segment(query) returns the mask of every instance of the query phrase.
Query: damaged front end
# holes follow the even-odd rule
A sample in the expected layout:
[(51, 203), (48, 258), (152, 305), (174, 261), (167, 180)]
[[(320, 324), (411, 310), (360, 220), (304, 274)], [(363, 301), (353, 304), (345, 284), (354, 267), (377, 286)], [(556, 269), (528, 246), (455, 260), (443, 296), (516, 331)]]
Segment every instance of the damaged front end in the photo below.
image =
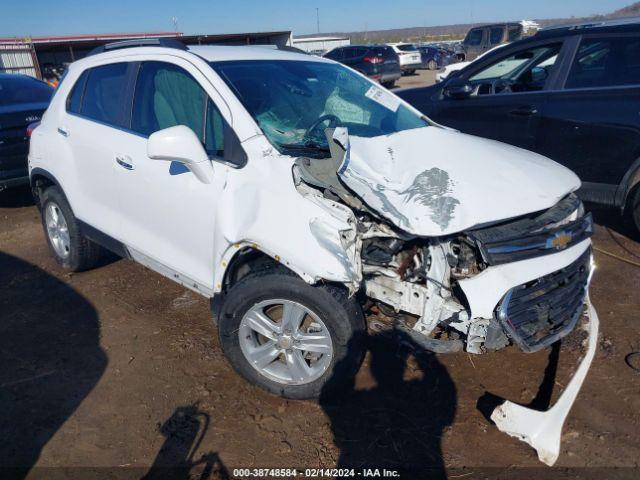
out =
[[(562, 426), (592, 360), (598, 321), (587, 295), (592, 266), (590, 239), (593, 229), (592, 219), (572, 192), (577, 187), (573, 176), (561, 169), (554, 178), (565, 176), (566, 180), (537, 195), (531, 205), (504, 205), (504, 198), (477, 200), (474, 204), (472, 192), (481, 195), (477, 187), (470, 193), (472, 175), (453, 160), (447, 172), (442, 165), (400, 161), (408, 152), (406, 143), (416, 132), (403, 132), (387, 139), (385, 155), (375, 154), (373, 147), (381, 148), (385, 139), (349, 138), (345, 128), (327, 132), (332, 157), (325, 159), (298, 158), (294, 168), (294, 178), (299, 191), (316, 202), (345, 205), (353, 212), (350, 230), (339, 231), (339, 238), (317, 227), (314, 233), (320, 242), (349, 264), (355, 280), (350, 286), (352, 293), (356, 282), (390, 319), (392, 326), (410, 335), (417, 344), (430, 351), (444, 353), (462, 351), (480, 354), (515, 344), (525, 352), (535, 352), (572, 333), (585, 311), (589, 318), (589, 349), (576, 375), (556, 405), (548, 412), (535, 412), (508, 402), (496, 409), (492, 417), (501, 430), (525, 440), (537, 450), (542, 461), (551, 465), (557, 458)], [(537, 174), (543, 176), (556, 168), (535, 157), (527, 165), (534, 180)], [(520, 185), (512, 194), (521, 199), (527, 185)], [(495, 218), (487, 208), (494, 208)]]

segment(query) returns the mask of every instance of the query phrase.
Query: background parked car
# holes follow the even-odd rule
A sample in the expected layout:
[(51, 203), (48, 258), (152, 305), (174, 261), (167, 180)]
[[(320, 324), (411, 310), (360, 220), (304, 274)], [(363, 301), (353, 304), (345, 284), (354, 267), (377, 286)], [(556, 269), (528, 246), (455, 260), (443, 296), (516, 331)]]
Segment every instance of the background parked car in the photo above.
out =
[(432, 87), (400, 91), (399, 95), (437, 122), (468, 133), (502, 141), (540, 153), (572, 169), (584, 181), (580, 194), (585, 200), (621, 208), (640, 230), (640, 22), (636, 19), (545, 29), (531, 37), (499, 49), (467, 67), (454, 77)]
[(418, 46), (417, 48), (421, 55), (422, 67), (431, 70), (436, 70), (442, 68), (451, 63), (452, 59), (451, 53), (439, 48), (431, 46)]
[(25, 185), (29, 183), (27, 163), (28, 147), (28, 125), (39, 121), (50, 100), (54, 90), (44, 82), (28, 76), (15, 74), (0, 74), (0, 191), (11, 186)]
[(410, 75), (414, 73), (417, 69), (422, 67), (422, 59), (420, 53), (414, 44), (404, 43), (393, 43), (388, 45), (391, 46), (398, 55), (401, 69), (403, 74)]
[(473, 61), (467, 61), (452, 63), (441, 68), (437, 74), (435, 79), (436, 83), (441, 82), (448, 78), (453, 73), (461, 70), (465, 68), (469, 65), (478, 61), (487, 55), (496, 50), (502, 48), (509, 44), (503, 44), (495, 47), (479, 56)]
[(499, 45), (516, 41), (522, 37), (523, 33), (523, 26), (519, 23), (507, 23), (505, 24), (492, 24), (474, 28), (470, 30), (462, 44), (464, 52), (464, 61), (471, 61), (491, 49)]
[(379, 82), (386, 87), (392, 87), (396, 81), (401, 77), (401, 70), (398, 56), (390, 46), (384, 45), (375, 45), (361, 46), (353, 45), (351, 46), (339, 47), (328, 52), (324, 57), (337, 61), (350, 67), (364, 74), (370, 78)]

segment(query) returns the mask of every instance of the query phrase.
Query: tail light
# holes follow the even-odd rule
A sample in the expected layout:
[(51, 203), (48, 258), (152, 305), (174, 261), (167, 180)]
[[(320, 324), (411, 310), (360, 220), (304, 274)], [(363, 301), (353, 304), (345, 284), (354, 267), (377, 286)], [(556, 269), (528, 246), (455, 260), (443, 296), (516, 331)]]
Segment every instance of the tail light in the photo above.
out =
[(26, 135), (27, 137), (31, 137), (33, 133), (34, 130), (39, 126), (41, 122), (39, 121), (37, 122), (35, 122), (28, 125), (26, 131)]
[(379, 64), (384, 62), (384, 60), (382, 58), (378, 57), (368, 57), (368, 56), (363, 58), (363, 61), (366, 62), (374, 64)]

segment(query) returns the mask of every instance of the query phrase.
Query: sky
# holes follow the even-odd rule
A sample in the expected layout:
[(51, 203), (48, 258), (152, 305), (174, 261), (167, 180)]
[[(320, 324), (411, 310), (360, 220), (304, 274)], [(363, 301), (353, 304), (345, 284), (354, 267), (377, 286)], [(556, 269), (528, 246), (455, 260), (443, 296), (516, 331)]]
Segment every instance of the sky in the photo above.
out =
[(177, 19), (178, 30), (187, 34), (247, 32), (278, 30), (291, 30), (296, 34), (316, 33), (316, 7), (319, 11), (321, 32), (377, 30), (381, 29), (542, 18), (576, 17), (599, 13), (607, 13), (630, 4), (636, 0), (347, 0), (178, 0), (23, 0), (0, 0), (0, 36), (26, 36), (149, 31), (174, 31), (173, 16)]

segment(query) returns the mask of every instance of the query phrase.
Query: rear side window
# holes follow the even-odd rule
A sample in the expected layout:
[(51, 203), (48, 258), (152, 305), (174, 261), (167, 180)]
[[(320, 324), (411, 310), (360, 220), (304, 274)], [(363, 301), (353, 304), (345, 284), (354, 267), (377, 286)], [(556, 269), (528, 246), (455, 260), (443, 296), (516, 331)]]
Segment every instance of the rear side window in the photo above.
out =
[(342, 58), (343, 58), (343, 48), (337, 48), (325, 54), (325, 57), (334, 60), (338, 60)]
[(342, 58), (353, 58), (351, 57), (357, 56), (355, 47), (347, 47), (342, 50), (343, 55)]
[(493, 45), (497, 45), (501, 43), (503, 38), (503, 27), (494, 27), (490, 29), (490, 44)]
[(508, 42), (513, 42), (521, 38), (522, 34), (522, 28), (520, 27), (509, 27), (508, 32)]
[(388, 47), (382, 47), (382, 49), (384, 53), (384, 57), (388, 59), (393, 59), (397, 58), (397, 55), (393, 49), (394, 48)]
[(582, 41), (568, 77), (565, 88), (598, 88), (631, 85), (640, 85), (640, 37), (601, 37), (588, 39)]
[(79, 78), (76, 82), (67, 98), (66, 107), (67, 111), (73, 113), (79, 114), (81, 111), (81, 104), (88, 76), (88, 71), (85, 71)]
[(0, 105), (23, 104), (49, 102), (53, 93), (53, 89), (45, 83), (33, 78), (18, 75), (12, 76), (7, 75), (0, 78)]
[(477, 29), (475, 30), (471, 30), (467, 36), (467, 37), (464, 43), (467, 45), (473, 46), (477, 46), (482, 44), (483, 36), (483, 30), (481, 29)]
[(121, 120), (120, 116), (125, 99), (127, 63), (116, 63), (93, 68), (89, 70), (83, 97), (81, 111), (82, 115), (95, 120), (111, 125), (119, 125)]
[(183, 125), (191, 128), (201, 141), (210, 155), (223, 156), (223, 122), (221, 114), (196, 80), (185, 70), (175, 65), (162, 62), (144, 62), (140, 68), (136, 83), (131, 123), (131, 130), (147, 136), (157, 131), (177, 125)]
[(414, 45), (408, 44), (406, 45), (399, 45), (398, 48), (399, 50), (404, 51), (417, 51), (417, 49)]

